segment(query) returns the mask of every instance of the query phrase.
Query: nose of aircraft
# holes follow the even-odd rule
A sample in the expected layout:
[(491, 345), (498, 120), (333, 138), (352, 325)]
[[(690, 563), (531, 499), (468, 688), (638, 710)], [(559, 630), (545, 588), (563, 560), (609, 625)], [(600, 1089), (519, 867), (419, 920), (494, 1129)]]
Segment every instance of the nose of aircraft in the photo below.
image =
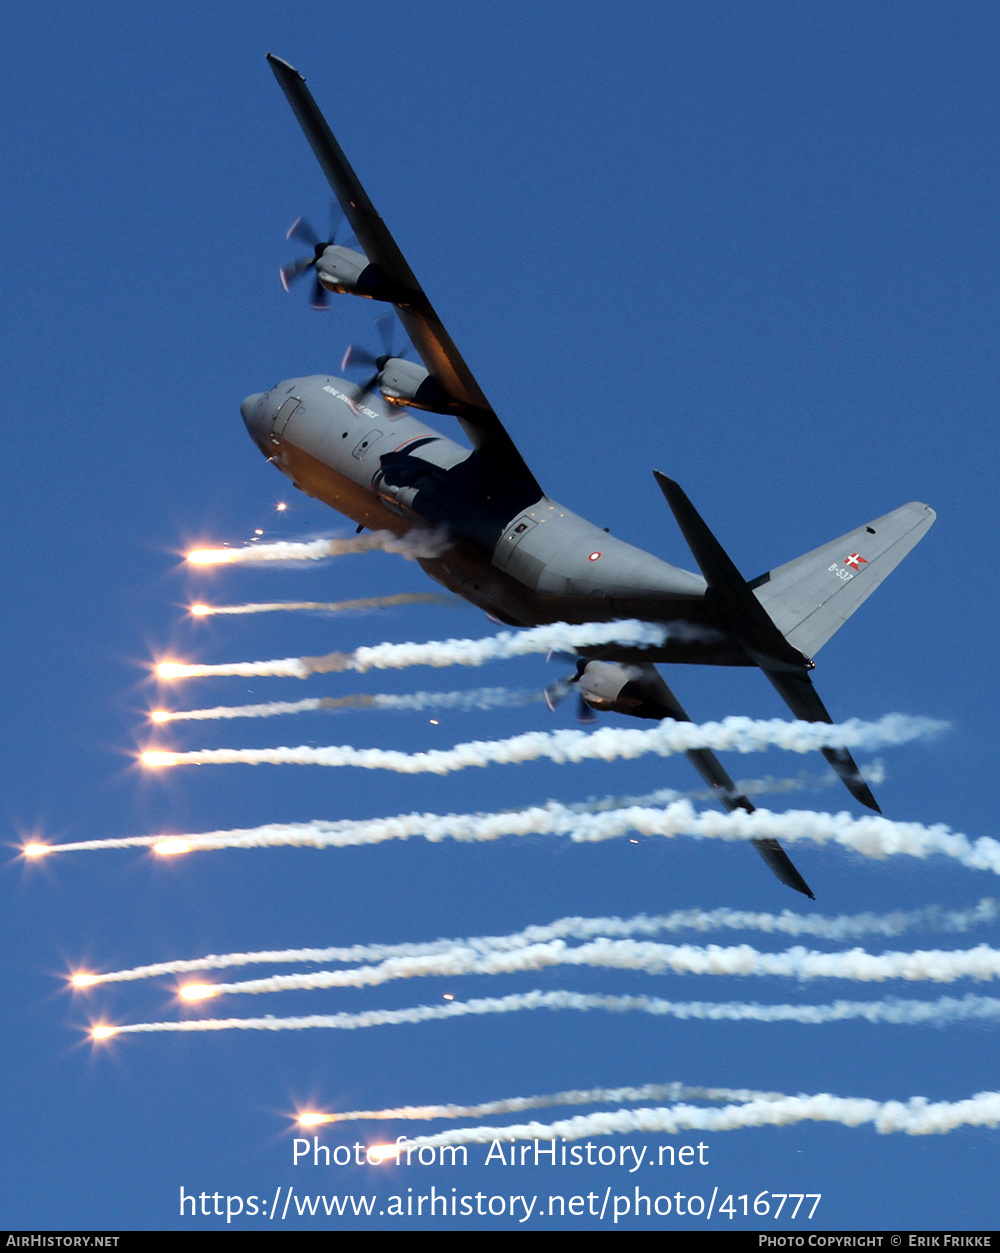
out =
[(241, 405), (241, 413), (246, 424), (249, 426), (260, 403), (264, 396), (264, 393), (255, 393), (245, 398)]
[(250, 435), (261, 449), (265, 449), (270, 425), (265, 403), (266, 393), (256, 393), (247, 397), (241, 404), (241, 414)]

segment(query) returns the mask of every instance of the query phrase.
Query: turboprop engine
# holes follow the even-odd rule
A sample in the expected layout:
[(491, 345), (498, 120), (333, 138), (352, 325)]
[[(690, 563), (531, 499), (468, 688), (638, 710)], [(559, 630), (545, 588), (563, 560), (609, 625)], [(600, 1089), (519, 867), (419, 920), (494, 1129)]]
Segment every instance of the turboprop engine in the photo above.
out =
[(671, 715), (670, 711), (657, 696), (656, 685), (651, 683), (648, 673), (637, 667), (621, 663), (595, 660), (581, 663), (576, 685), (578, 694), (591, 708), (604, 712), (612, 711), (639, 717), (658, 720)]
[(364, 254), (341, 245), (329, 244), (315, 259), (316, 277), (327, 291), (357, 295), (383, 301), (400, 297), (397, 285), (389, 283), (376, 265), (370, 262)]
[(448, 412), (455, 404), (424, 367), (400, 357), (379, 358), (380, 372), (377, 380), (382, 394), (390, 404), (416, 408), (433, 412)]

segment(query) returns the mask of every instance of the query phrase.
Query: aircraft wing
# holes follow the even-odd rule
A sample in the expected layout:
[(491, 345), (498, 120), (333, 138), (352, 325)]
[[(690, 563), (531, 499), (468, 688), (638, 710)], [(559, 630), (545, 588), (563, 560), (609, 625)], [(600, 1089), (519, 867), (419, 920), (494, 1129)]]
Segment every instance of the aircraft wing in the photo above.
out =
[[(714, 753), (707, 749), (686, 750), (685, 755), (728, 812), (739, 810), (753, 814), (755, 806), (738, 788)], [(642, 693), (650, 713), (645, 715), (687, 722), (691, 719), (654, 665), (645, 663), (633, 668), (639, 673), (631, 686)], [(812, 899), (815, 896), (777, 839), (760, 838), (750, 841), (778, 879), (786, 885)]]
[(542, 494), (541, 489), (455, 346), (401, 252), (358, 179), (298, 71), (280, 58), (267, 54), (270, 65), (297, 118), (364, 253), (392, 286), (400, 288), (400, 298), (393, 302), (404, 327), (429, 374), (454, 403), (453, 410), (476, 451), (493, 467)]

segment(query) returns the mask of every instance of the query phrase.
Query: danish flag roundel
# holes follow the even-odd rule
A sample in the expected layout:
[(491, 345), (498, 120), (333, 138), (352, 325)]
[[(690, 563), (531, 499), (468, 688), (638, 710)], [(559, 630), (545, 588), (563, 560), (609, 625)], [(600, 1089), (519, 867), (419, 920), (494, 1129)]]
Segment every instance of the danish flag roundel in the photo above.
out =
[(860, 564), (868, 564), (867, 559), (862, 557), (857, 553), (851, 553), (845, 560), (845, 565), (852, 567), (856, 570), (860, 570)]

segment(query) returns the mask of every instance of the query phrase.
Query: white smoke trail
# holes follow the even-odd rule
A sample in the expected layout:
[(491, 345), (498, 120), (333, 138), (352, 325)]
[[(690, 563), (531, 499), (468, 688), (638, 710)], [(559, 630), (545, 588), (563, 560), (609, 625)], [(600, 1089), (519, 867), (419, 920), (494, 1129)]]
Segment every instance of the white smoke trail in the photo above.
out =
[[(293, 702), (271, 702), (239, 706), (222, 706), (199, 709), (171, 711), (165, 710), (154, 710), (150, 718), (157, 723), (193, 720), (215, 720), (241, 718), (258, 718), (314, 711), (326, 707), (333, 698), (309, 698)], [(358, 695), (342, 699), (349, 708), (364, 708), (372, 703), (372, 697)]]
[(828, 1094), (756, 1100), (715, 1109), (690, 1105), (618, 1111), (577, 1116), (549, 1124), (534, 1122), (516, 1125), (457, 1128), (434, 1135), (416, 1137), (398, 1146), (398, 1151), (450, 1144), (562, 1138), (569, 1141), (587, 1136), (656, 1132), (674, 1134), (684, 1130), (715, 1132), (765, 1126), (787, 1126), (804, 1121), (832, 1122), (853, 1128), (871, 1123), (880, 1134), (899, 1132), (910, 1134), (945, 1134), (962, 1126), (995, 1127), (1000, 1124), (1000, 1092), (984, 1092), (962, 1101), (933, 1103), (918, 1095), (905, 1102), (882, 1102), (859, 1098), (839, 1098)]
[(640, 647), (660, 645), (668, 638), (704, 632), (685, 623), (666, 625), (627, 620), (616, 622), (575, 625), (559, 623), (477, 639), (451, 639), (444, 641), (389, 643), (360, 648), (351, 653), (336, 652), (320, 657), (287, 658), (256, 662), (225, 663), (218, 665), (188, 665), (164, 663), (157, 667), (157, 673), (164, 678), (219, 676), (280, 676), (305, 678), (311, 674), (351, 670), (363, 673), (370, 669), (405, 668), (416, 665), (439, 667), (455, 665), (479, 666), (491, 661), (564, 649), (615, 643)]
[[(653, 805), (665, 805), (679, 800), (700, 801), (715, 801), (718, 795), (712, 788), (698, 788), (684, 789), (662, 788), (646, 794), (609, 796), (601, 798), (591, 797), (584, 801), (567, 803), (566, 808), (575, 813), (594, 813), (623, 809), (631, 806), (646, 807)], [(766, 776), (759, 778), (744, 778), (735, 782), (736, 789), (744, 795), (782, 794), (800, 791), (821, 791), (841, 784), (839, 777), (831, 771), (820, 774), (803, 771), (793, 777)], [(859, 773), (867, 783), (874, 786), (884, 782), (887, 776), (884, 763), (879, 759), (859, 767)]]
[(157, 710), (151, 716), (156, 723), (189, 720), (212, 720), (242, 718), (261, 718), (326, 709), (368, 709), (405, 712), (439, 709), (465, 711), (520, 707), (544, 700), (544, 693), (539, 690), (517, 690), (499, 687), (461, 691), (441, 692), (418, 692), (400, 695), (388, 694), (357, 694), (341, 697), (312, 698), (294, 702), (272, 702), (232, 707), (224, 706), (203, 709), (172, 711)]
[(289, 846), (322, 848), (373, 845), (396, 839), (422, 838), (434, 843), (449, 839), (464, 842), (489, 842), (512, 836), (542, 835), (566, 836), (575, 842), (591, 842), (623, 837), (632, 831), (645, 836), (710, 838), (737, 841), (765, 838), (836, 843), (862, 855), (881, 859), (891, 855), (906, 855), (925, 859), (932, 855), (947, 855), (968, 868), (1000, 874), (1000, 842), (990, 837), (972, 839), (939, 823), (933, 826), (895, 821), (872, 815), (864, 818), (810, 811), (790, 811), (781, 815), (761, 808), (752, 814), (699, 811), (682, 799), (662, 809), (632, 806), (612, 811), (587, 812), (555, 802), (516, 811), (441, 815), (412, 813), (388, 818), (263, 825), (255, 828), (175, 835), (133, 836), (50, 845), (27, 845), (26, 854), (35, 857), (58, 852), (87, 851), (148, 846), (165, 854), (204, 850)]
[(187, 553), (187, 561), (194, 565), (247, 564), (321, 560), (330, 557), (375, 551), (400, 554), (408, 560), (437, 557), (453, 545), (445, 531), (414, 530), (400, 537), (389, 531), (378, 531), (346, 538), (328, 538), (305, 542), (280, 541), (269, 543), (252, 543), (240, 548), (200, 549)]
[(858, 948), (832, 954), (797, 947), (776, 953), (763, 952), (745, 944), (725, 947), (669, 944), (602, 937), (570, 947), (561, 938), (511, 951), (480, 952), (465, 945), (427, 955), (390, 957), (374, 965), (301, 974), (273, 975), (251, 980), (211, 984), (211, 994), (264, 994), (292, 990), (377, 986), (398, 979), (522, 973), (562, 966), (607, 968), (653, 974), (689, 974), (723, 976), (779, 976), (802, 980), (825, 978), (866, 982), (900, 979), (911, 981), (951, 982), (965, 977), (987, 982), (1000, 975), (1000, 951), (983, 944), (968, 950), (921, 950), (872, 954)]
[(881, 915), (868, 913), (827, 918), (817, 914), (797, 914), (787, 910), (779, 914), (735, 910), (724, 908), (708, 911), (697, 909), (682, 910), (661, 916), (640, 915), (627, 920), (616, 917), (567, 917), (546, 925), (532, 925), (514, 934), (391, 944), (373, 944), (243, 952), (158, 963), (86, 977), (86, 986), (255, 964), (380, 961), (393, 957), (417, 957), (446, 952), (462, 947), (481, 953), (513, 951), (555, 939), (647, 935), (686, 930), (756, 930), (768, 933), (814, 936), (836, 940), (867, 934), (894, 936), (910, 930), (963, 932), (975, 926), (995, 922), (1000, 916), (1000, 903), (985, 897), (976, 906), (951, 912), (935, 905), (911, 912), (897, 911)]
[(538, 991), (394, 1009), (284, 1017), (266, 1016), (247, 1018), (203, 1019), (124, 1024), (114, 1028), (114, 1034), (240, 1030), (278, 1031), (316, 1029), (355, 1030), (394, 1025), (409, 1025), (472, 1016), (544, 1010), (604, 1011), (614, 1013), (639, 1012), (682, 1020), (784, 1022), (815, 1025), (856, 1020), (897, 1025), (943, 1025), (954, 1022), (994, 1022), (1000, 1019), (1000, 999), (974, 996), (923, 1001), (892, 999), (873, 1001), (837, 1001), (826, 1005), (690, 1002), (676, 1002), (644, 995), (603, 995), (564, 990)]
[(433, 773), (441, 775), (468, 768), (499, 764), (518, 764), (545, 758), (561, 764), (595, 760), (633, 759), (648, 753), (667, 756), (699, 748), (748, 753), (773, 747), (803, 753), (826, 747), (869, 748), (900, 744), (939, 733), (946, 725), (929, 719), (893, 714), (871, 724), (854, 719), (839, 725), (798, 721), (756, 720), (739, 716), (701, 725), (666, 720), (649, 729), (606, 727), (590, 732), (566, 729), (528, 732), (503, 740), (460, 743), (447, 750), (431, 750), (410, 754), (395, 750), (342, 746), (257, 749), (206, 749), (183, 752), (154, 751), (142, 754), (144, 764), (155, 766), (194, 764), (285, 764), (389, 770), (405, 774)]
[(324, 1123), (385, 1120), (406, 1121), (478, 1117), (495, 1114), (519, 1112), (529, 1109), (566, 1105), (605, 1104), (626, 1101), (663, 1100), (680, 1101), (694, 1099), (736, 1102), (767, 1099), (784, 1099), (784, 1094), (744, 1089), (692, 1087), (678, 1082), (664, 1084), (572, 1090), (547, 1095), (508, 1098), (475, 1105), (439, 1105), (407, 1106), (377, 1110), (359, 1110), (338, 1112), (324, 1115), (315, 1121)]
[[(842, 782), (832, 770), (819, 774), (803, 771), (793, 777), (781, 777), (769, 776), (737, 780), (735, 787), (746, 796), (784, 794), (801, 791), (814, 792), (838, 786)], [(884, 762), (880, 758), (859, 767), (859, 773), (869, 785), (876, 786), (884, 782), (887, 776)], [(684, 794), (689, 800), (715, 800), (715, 794), (710, 788), (697, 791), (692, 790)]]
[(380, 710), (407, 711), (421, 711), (429, 709), (448, 709), (461, 711), (484, 710), (505, 707), (519, 707), (544, 700), (544, 692), (531, 689), (518, 690), (498, 687), (462, 691), (440, 692), (423, 691), (407, 694), (378, 694), (373, 699), (373, 707)]
[(230, 605), (210, 605), (201, 603), (191, 606), (191, 612), (196, 616), (237, 615), (255, 614), (282, 611), (314, 611), (339, 612), (364, 611), (416, 604), (452, 605), (458, 601), (456, 597), (438, 593), (398, 593), (382, 596), (352, 599), (336, 602), (317, 602), (311, 601), (250, 603)]

